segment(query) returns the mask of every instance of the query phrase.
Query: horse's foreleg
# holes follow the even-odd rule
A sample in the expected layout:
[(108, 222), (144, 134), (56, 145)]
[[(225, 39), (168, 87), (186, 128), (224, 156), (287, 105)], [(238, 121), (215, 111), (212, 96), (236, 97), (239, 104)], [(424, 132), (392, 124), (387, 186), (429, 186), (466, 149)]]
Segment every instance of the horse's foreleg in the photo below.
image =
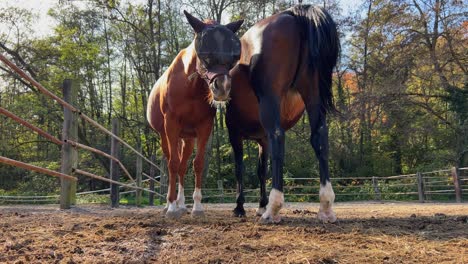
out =
[(279, 213), (280, 210), (284, 204), (283, 183), (283, 170), (284, 154), (285, 134), (280, 122), (280, 107), (278, 98), (272, 95), (264, 95), (259, 98), (260, 118), (261, 123), (267, 133), (269, 144), (269, 149), (271, 154), (272, 174), (272, 189), (270, 193), (268, 204), (265, 213), (262, 215), (261, 222), (272, 222), (277, 223), (281, 221)]
[(187, 210), (185, 203), (184, 186), (184, 178), (188, 168), (187, 163), (193, 151), (194, 145), (194, 139), (190, 138), (191, 139), (184, 139), (181, 146), (180, 151), (181, 160), (178, 173), (179, 178), (179, 182), (177, 199), (177, 203), (178, 209), (184, 212), (184, 214)]
[(205, 152), (207, 143), (213, 127), (213, 119), (209, 119), (208, 121), (202, 124), (196, 129), (197, 139), (197, 148), (195, 157), (193, 163), (194, 170), (195, 176), (195, 189), (193, 195), (193, 200), (194, 202), (192, 212), (192, 216), (196, 217), (204, 215), (204, 209), (201, 203), (202, 197), (201, 189), (202, 185), (202, 177), (204, 164)]
[(177, 209), (176, 194), (176, 181), (180, 164), (179, 141), (179, 136), (181, 128), (177, 121), (166, 117), (165, 120), (165, 132), (168, 145), (168, 149), (169, 155), (168, 160), (169, 182), (167, 198), (168, 208), (166, 213), (166, 217), (171, 218), (178, 218), (183, 214)]
[(237, 206), (233, 211), (234, 217), (242, 217), (246, 215), (244, 207), (245, 200), (243, 190), (243, 143), (241, 138), (238, 133), (230, 130), (229, 133), (229, 137), (230, 143), (233, 149), (234, 156), (235, 162), (235, 174), (237, 182), (237, 195), (236, 200)]
[(266, 211), (266, 207), (268, 203), (268, 199), (266, 195), (266, 181), (267, 169), (268, 147), (268, 140), (266, 139), (265, 139), (258, 140), (259, 155), (258, 159), (257, 170), (257, 175), (259, 179), (260, 185), (260, 196), (259, 207), (256, 212), (257, 216), (262, 216)]
[(308, 113), (311, 130), (311, 136), (310, 141), (319, 162), (320, 176), (320, 192), (319, 190), (320, 207), (318, 215), (319, 219), (325, 222), (336, 222), (336, 216), (332, 208), (335, 196), (330, 180), (329, 176), (328, 153), (328, 129), (326, 121), (326, 113), (323, 112), (319, 104), (313, 104), (306, 107)]

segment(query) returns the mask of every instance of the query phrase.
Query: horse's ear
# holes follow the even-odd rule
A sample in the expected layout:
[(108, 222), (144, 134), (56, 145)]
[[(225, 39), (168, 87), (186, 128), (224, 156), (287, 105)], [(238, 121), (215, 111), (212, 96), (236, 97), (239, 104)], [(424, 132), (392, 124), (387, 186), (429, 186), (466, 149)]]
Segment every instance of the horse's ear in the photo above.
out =
[(234, 33), (238, 31), (242, 24), (243, 24), (244, 20), (237, 20), (239, 21), (232, 22), (226, 25), (224, 25)]
[(198, 33), (202, 31), (205, 27), (207, 25), (200, 20), (196, 18), (186, 11), (184, 9), (184, 13), (187, 19), (187, 20), (196, 33)]

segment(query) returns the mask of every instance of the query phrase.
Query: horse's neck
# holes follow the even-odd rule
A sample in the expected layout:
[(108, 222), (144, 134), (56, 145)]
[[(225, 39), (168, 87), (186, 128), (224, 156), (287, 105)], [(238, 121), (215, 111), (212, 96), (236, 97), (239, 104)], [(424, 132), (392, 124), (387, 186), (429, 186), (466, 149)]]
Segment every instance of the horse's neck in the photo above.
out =
[[(181, 74), (177, 78), (185, 79), (187, 91), (186, 92), (195, 96), (201, 96), (204, 98), (209, 90), (208, 86), (205, 81), (201, 79), (198, 75), (197, 70), (197, 58), (193, 42), (179, 54), (178, 58), (179, 62), (183, 66), (183, 72), (178, 72)], [(177, 67), (180, 70), (182, 70), (181, 68)]]
[(185, 48), (181, 57), (182, 62), (184, 66), (184, 72), (188, 77), (192, 75), (196, 70), (197, 59), (195, 50), (194, 46), (194, 42), (193, 42), (186, 48)]

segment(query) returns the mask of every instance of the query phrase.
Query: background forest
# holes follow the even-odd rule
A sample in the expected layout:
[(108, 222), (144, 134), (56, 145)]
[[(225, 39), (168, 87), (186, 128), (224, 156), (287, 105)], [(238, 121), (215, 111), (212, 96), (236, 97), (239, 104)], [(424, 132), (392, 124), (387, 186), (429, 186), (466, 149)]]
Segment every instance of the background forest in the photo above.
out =
[[(332, 177), (364, 177), (393, 175), (468, 165), (468, 37), (467, 4), (460, 0), (364, 0), (350, 10), (344, 10), (339, 0), (303, 1), (324, 6), (338, 23), (341, 36), (342, 54), (334, 76), (335, 103), (339, 112), (330, 118), (330, 168)], [(162, 156), (159, 137), (149, 129), (145, 114), (148, 94), (153, 85), (179, 51), (192, 41), (193, 34), (181, 12), (184, 8), (201, 18), (212, 18), (225, 23), (237, 19), (245, 19), (241, 34), (259, 20), (293, 5), (296, 1), (272, 0), (189, 0), (107, 1), (59, 1), (48, 12), (49, 19), (56, 23), (50, 34), (38, 36), (31, 29), (38, 19), (34, 10), (0, 6), (0, 51), (47, 88), (61, 97), (61, 86), (64, 78), (70, 78), (79, 89), (77, 108), (110, 130), (112, 117), (120, 120), (122, 137), (133, 146), (141, 146), (144, 156), (156, 155), (158, 163)], [(60, 139), (64, 112), (60, 106), (44, 96), (28, 83), (21, 80), (4, 65), (0, 63), (0, 106), (33, 123)], [(56, 170), (60, 168), (60, 148), (0, 115), (0, 155)], [(208, 155), (209, 166), (204, 179), (205, 186), (215, 186), (219, 179), (229, 188), (235, 188), (234, 166), (222, 109), (219, 109)], [(304, 118), (287, 133), (285, 171), (287, 177), (318, 177), (318, 165), (310, 145), (308, 120)], [(57, 179), (0, 164), (0, 193), (25, 194), (43, 194), (58, 193)], [(79, 127), (79, 142), (110, 152), (110, 138), (83, 122)], [(248, 188), (256, 188), (257, 146), (245, 143), (245, 182)], [(107, 159), (80, 151), (80, 167), (99, 175), (108, 175), (109, 163)], [(81, 177), (78, 190), (91, 190), (106, 187), (107, 184)], [(131, 172), (135, 170), (135, 156), (126, 149), (122, 149), (123, 162)], [(193, 184), (192, 177), (187, 177), (187, 184)]]

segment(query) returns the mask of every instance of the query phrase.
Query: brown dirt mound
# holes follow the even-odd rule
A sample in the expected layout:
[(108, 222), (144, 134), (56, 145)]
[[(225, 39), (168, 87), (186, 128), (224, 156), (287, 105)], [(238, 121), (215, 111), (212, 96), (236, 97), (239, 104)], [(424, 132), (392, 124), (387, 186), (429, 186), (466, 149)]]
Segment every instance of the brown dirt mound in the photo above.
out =
[(106, 206), (82, 206), (64, 211), (58, 210), (56, 206), (0, 206), (0, 262), (15, 263), (43, 262), (48, 263), (140, 263), (144, 262), (167, 263), (450, 263), (468, 263), (468, 204), (426, 204), (392, 203), (382, 204), (342, 203), (335, 206), (339, 221), (334, 224), (322, 224), (316, 218), (318, 204), (289, 204), (283, 211), (283, 222), (277, 225), (258, 225), (254, 205), (248, 205), (247, 218), (235, 218), (231, 216), (232, 204), (214, 205), (205, 205), (206, 217), (201, 219), (193, 219), (188, 215), (177, 221), (171, 221), (161, 216), (162, 208), (158, 207), (110, 209)]

